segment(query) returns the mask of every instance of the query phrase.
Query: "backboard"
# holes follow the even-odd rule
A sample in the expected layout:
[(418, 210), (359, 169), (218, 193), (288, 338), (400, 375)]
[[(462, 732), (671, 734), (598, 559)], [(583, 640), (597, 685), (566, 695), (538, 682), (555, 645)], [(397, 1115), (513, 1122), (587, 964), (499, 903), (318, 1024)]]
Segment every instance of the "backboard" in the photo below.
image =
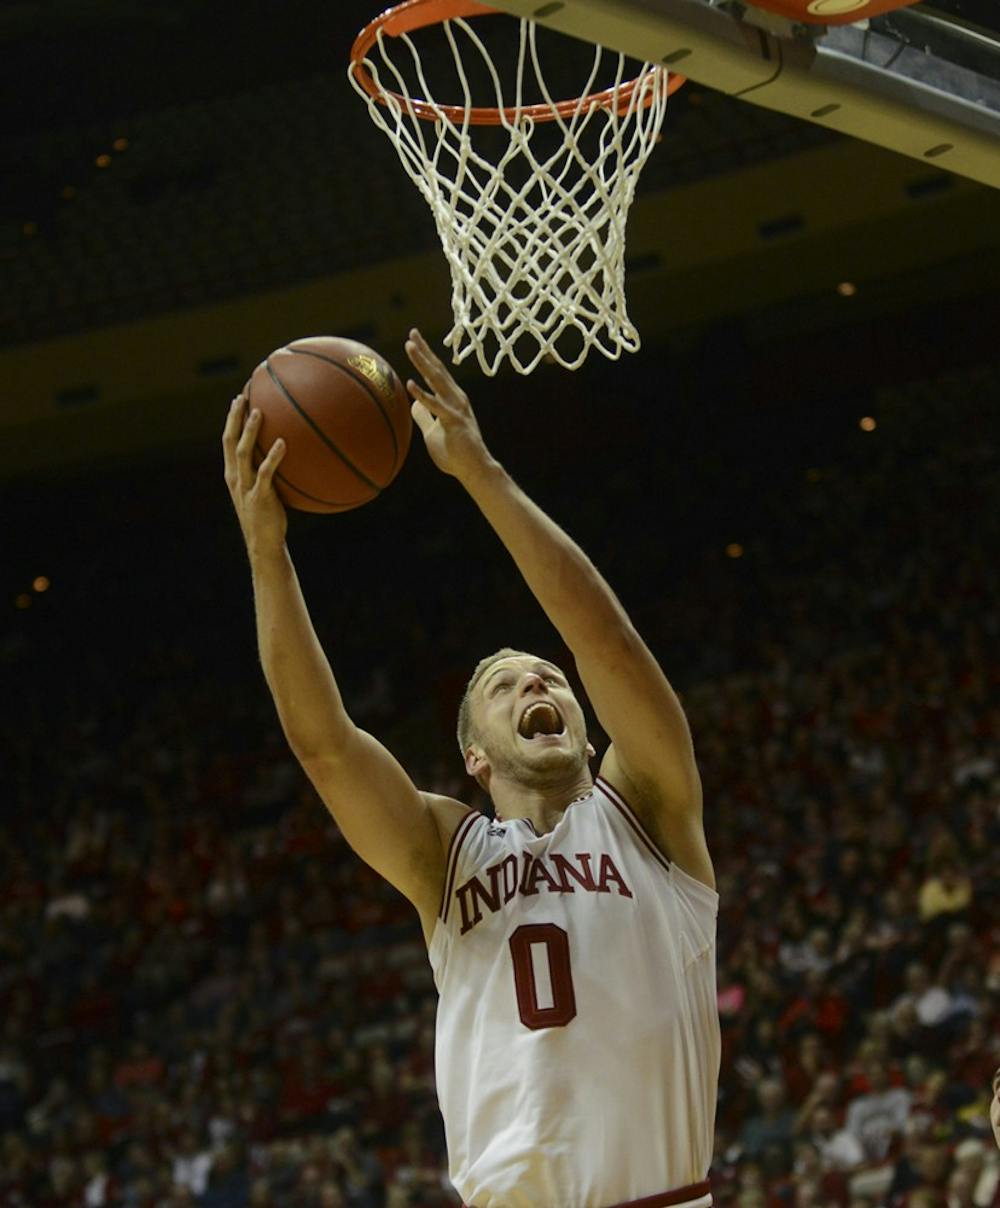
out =
[(493, 6), (645, 61), (666, 63), (692, 80), (728, 95), (821, 125), (995, 187), (1000, 187), (1000, 6), (992, 0), (932, 0), (845, 25), (801, 24), (736, 0), (489, 0)]

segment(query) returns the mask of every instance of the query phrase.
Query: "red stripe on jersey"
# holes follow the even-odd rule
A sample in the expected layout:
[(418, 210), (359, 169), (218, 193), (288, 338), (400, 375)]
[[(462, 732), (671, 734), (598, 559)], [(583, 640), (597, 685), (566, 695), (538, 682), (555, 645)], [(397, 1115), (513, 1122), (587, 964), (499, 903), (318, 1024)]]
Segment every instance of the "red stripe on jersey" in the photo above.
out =
[(618, 1206), (618, 1208), (670, 1208), (692, 1202), (702, 1198), (710, 1193), (710, 1184), (707, 1180), (703, 1182), (683, 1187), (670, 1192), (657, 1194)]
[(477, 818), (484, 817), (476, 810), (471, 810), (454, 832), (450, 843), (446, 868), (446, 875), (439, 913), (443, 922), (447, 921), (448, 909), (457, 867), (461, 847)]
[(601, 787), (612, 802), (616, 806), (639, 837), (664, 868), (669, 871), (670, 867), (670, 862), (652, 840), (635, 812), (616, 789), (602, 776), (597, 776), (596, 781)]
[(637, 1200), (631, 1201), (613, 1206), (613, 1208), (674, 1208), (698, 1201), (710, 1194), (710, 1184), (707, 1180), (700, 1183), (694, 1184), (667, 1192), (659, 1193)]

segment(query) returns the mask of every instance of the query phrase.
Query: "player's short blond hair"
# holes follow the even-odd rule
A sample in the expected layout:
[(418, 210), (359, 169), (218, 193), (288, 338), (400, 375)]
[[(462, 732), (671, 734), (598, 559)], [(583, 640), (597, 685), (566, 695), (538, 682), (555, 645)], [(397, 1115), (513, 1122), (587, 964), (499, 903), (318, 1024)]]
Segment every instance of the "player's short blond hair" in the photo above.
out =
[(505, 647), (479, 661), (466, 687), (458, 712), (457, 735), (460, 749), (463, 759), (468, 748), (479, 735), (473, 718), (472, 703), (472, 694), (477, 684), (489, 668), (502, 659), (513, 657), (535, 657), (527, 652), (509, 647)]

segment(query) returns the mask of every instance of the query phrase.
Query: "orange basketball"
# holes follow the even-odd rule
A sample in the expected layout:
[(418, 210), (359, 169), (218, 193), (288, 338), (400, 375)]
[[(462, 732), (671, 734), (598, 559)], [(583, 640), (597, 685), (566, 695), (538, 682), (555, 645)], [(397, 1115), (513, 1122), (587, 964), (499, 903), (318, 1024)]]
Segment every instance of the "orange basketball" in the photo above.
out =
[(284, 438), (287, 449), (274, 477), (275, 490), (286, 505), (305, 511), (328, 513), (353, 509), (374, 499), (396, 476), (406, 456), (411, 438), (410, 400), (397, 374), (381, 356), (360, 342), (331, 336), (318, 336), (297, 340), (271, 353), (254, 371), (244, 389), (250, 407), (261, 410), (261, 424), (253, 459), (258, 465), (278, 437)]

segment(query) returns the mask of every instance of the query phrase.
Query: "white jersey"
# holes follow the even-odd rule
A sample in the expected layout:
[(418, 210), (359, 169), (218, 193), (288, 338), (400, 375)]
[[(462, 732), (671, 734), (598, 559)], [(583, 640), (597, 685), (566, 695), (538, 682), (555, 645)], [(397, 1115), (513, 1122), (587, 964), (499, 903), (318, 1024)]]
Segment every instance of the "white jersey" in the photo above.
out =
[(600, 778), (588, 795), (570, 805), (552, 832), (540, 837), (525, 818), (496, 823), (475, 812), (462, 821), (451, 843), (442, 906), (428, 953), (439, 993), (436, 1041), (437, 1089), (446, 1132), (451, 1178), (466, 1204), (479, 1208), (604, 1208), (704, 1181), (712, 1153), (720, 1048), (715, 971), (716, 893), (673, 865), (659, 852), (630, 808), (610, 785)]

